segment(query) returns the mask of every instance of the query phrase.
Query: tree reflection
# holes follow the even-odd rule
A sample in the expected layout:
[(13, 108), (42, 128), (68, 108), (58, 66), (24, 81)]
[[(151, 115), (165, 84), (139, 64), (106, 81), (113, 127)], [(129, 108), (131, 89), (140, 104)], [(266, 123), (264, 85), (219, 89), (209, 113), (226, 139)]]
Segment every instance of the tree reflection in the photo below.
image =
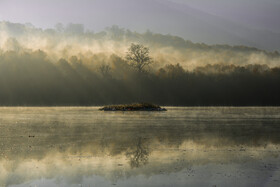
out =
[(126, 155), (130, 160), (130, 164), (131, 168), (137, 168), (147, 164), (148, 162), (149, 151), (147, 145), (145, 145), (145, 139), (141, 137), (140, 137), (138, 138), (137, 138), (135, 142), (136, 142), (136, 146), (131, 148), (133, 150), (128, 151), (126, 154)]

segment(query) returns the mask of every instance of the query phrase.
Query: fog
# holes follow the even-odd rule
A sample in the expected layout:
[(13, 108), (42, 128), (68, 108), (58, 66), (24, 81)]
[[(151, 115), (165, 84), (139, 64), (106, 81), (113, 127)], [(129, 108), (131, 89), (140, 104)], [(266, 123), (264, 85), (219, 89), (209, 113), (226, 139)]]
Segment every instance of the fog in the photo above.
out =
[[(146, 101), (164, 105), (280, 105), (279, 96), (280, 70), (279, 66), (280, 56), (278, 52), (269, 52), (245, 46), (209, 45), (187, 41), (177, 36), (157, 34), (150, 31), (139, 33), (114, 26), (97, 33), (86, 29), (82, 24), (57, 24), (55, 28), (45, 29), (37, 28), (31, 24), (19, 24), (7, 22), (0, 22), (0, 87), (0, 105), (97, 105)], [(136, 72), (124, 58), (131, 43), (137, 43), (145, 45), (150, 49), (150, 53), (153, 63), (142, 72)]]
[[(255, 181), (260, 183), (264, 178), (272, 176), (278, 180), (279, 156), (279, 107), (168, 107), (168, 112), (108, 112), (98, 111), (98, 107), (0, 107), (0, 129), (0, 166), (1, 170), (0, 177), (0, 186), (12, 186), (17, 184), (21, 186), (36, 186), (30, 183), (39, 181), (48, 186), (76, 186), (80, 183), (87, 187), (87, 178), (93, 179), (89, 184), (98, 184), (94, 177), (102, 177), (109, 182), (120, 183), (131, 180), (135, 183), (134, 177), (146, 177), (141, 181), (147, 181), (151, 184), (151, 180), (155, 175), (165, 175), (161, 177), (172, 180), (172, 174), (180, 175), (180, 171), (195, 175), (200, 179), (201, 175), (205, 178), (204, 172), (210, 173), (207, 182), (219, 177), (215, 173), (230, 174), (234, 176), (220, 179), (229, 182), (236, 181), (236, 172), (240, 183)], [(199, 179), (185, 176), (186, 181)], [(49, 185), (46, 180), (53, 180), (55, 184)], [(103, 183), (97, 186), (110, 186)], [(236, 171), (236, 164), (241, 171)], [(158, 184), (158, 180), (154, 179), (152, 181)], [(177, 179), (173, 184), (177, 185)], [(119, 186), (131, 186), (119, 184)]]
[(156, 33), (176, 35), (195, 42), (203, 42), (209, 44), (219, 44), (242, 45), (252, 46), (271, 51), (280, 49), (280, 29), (279, 25), (280, 7), (278, 0), (238, 0), (234, 1), (228, 0), (212, 0), (210, 4), (208, 0), (93, 0), (60, 0), (59, 2), (54, 0), (2, 0), (0, 3), (0, 20), (23, 23), (29, 22), (43, 28), (50, 28), (58, 22), (65, 24), (70, 22), (75, 23), (82, 23), (87, 28), (100, 32), (105, 28), (115, 24), (125, 28), (139, 32), (144, 32), (148, 29)]

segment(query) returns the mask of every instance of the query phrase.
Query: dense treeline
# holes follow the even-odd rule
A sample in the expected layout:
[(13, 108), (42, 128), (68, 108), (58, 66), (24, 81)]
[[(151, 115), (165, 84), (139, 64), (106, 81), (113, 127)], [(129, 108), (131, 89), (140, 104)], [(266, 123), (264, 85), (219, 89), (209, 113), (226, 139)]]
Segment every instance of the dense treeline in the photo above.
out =
[(137, 71), (130, 66), (124, 59), (116, 55), (111, 55), (104, 63), (94, 66), (83, 62), (80, 58), (73, 56), (69, 60), (61, 59), (55, 62), (51, 62), (43, 51), (27, 52), (20, 53), (12, 51), (4, 52), (0, 55), (0, 105), (96, 105), (126, 103), (146, 101), (162, 105), (272, 105), (280, 105), (280, 68), (276, 67), (272, 68), (266, 65), (247, 65), (243, 66), (218, 64), (212, 65), (200, 66), (190, 71), (185, 70), (180, 64), (169, 64), (157, 69), (152, 69), (142, 72)]
[(154, 67), (158, 68), (167, 64), (180, 63), (184, 68), (189, 70), (201, 65), (222, 63), (239, 65), (256, 64), (266, 64), (272, 67), (279, 66), (280, 60), (280, 55), (278, 51), (270, 52), (252, 47), (242, 46), (216, 45), (207, 45), (203, 43), (194, 43), (177, 36), (159, 34), (149, 31), (142, 33), (135, 32), (121, 28), (117, 26), (113, 26), (100, 32), (95, 32), (90, 30), (86, 30), (82, 24), (69, 24), (65, 26), (61, 24), (57, 24), (55, 28), (45, 29), (36, 28), (30, 24), (22, 24), (6, 22), (0, 22), (0, 52), (9, 50), (21, 52), (26, 51), (28, 52), (38, 50), (42, 50), (48, 55), (50, 60), (54, 62), (62, 58), (68, 59), (72, 56), (76, 56), (83, 58), (83, 62), (90, 61), (91, 56), (101, 53), (108, 57), (113, 53), (123, 57), (130, 43), (141, 43), (151, 49), (151, 56), (155, 59)]
[[(100, 32), (86, 31), (82, 24), (57, 25), (52, 29), (41, 29), (28, 24), (20, 24), (0, 21), (0, 105), (96, 105), (138, 102), (143, 101), (163, 105), (280, 105), (279, 93), (280, 69), (279, 71), (280, 56), (278, 51), (270, 52), (244, 46), (215, 45), (197, 44), (176, 36), (158, 34), (148, 31), (144, 33), (137, 33), (114, 26)], [(146, 64), (141, 67), (128, 61), (134, 58), (126, 58), (128, 46), (132, 43), (141, 43), (149, 49)]]

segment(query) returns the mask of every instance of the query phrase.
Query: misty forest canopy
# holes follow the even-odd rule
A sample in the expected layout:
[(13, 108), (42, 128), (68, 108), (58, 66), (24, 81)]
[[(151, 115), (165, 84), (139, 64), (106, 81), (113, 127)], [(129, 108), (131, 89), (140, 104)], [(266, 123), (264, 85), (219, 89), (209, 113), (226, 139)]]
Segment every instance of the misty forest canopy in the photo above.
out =
[(58, 24), (55, 29), (40, 29), (28, 24), (16, 24), (8, 22), (0, 22), (0, 105), (96, 105), (141, 102), (150, 102), (162, 105), (280, 105), (280, 83), (280, 56), (278, 52), (269, 52), (250, 47), (238, 46), (196, 44), (176, 36), (157, 34), (148, 31), (144, 33), (137, 33), (114, 26), (101, 32), (85, 31), (83, 26), (78, 24), (70, 24), (66, 26)]
[(150, 56), (149, 55), (149, 48), (146, 47), (142, 45), (138, 44), (135, 44), (133, 42), (128, 50), (126, 57), (127, 62), (139, 72), (144, 72), (145, 70), (144, 68), (148, 66), (148, 65), (152, 63), (152, 60)]

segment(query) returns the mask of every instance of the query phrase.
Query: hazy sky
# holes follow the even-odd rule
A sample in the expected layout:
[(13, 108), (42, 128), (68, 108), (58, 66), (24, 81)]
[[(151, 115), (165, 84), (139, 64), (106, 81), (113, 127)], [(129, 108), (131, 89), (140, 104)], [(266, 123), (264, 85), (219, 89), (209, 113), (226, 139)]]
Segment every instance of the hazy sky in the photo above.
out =
[[(115, 24), (133, 30), (142, 32), (148, 29), (155, 32), (178, 35), (195, 42), (216, 43), (242, 44), (242, 40), (246, 44), (262, 48), (273, 49), (280, 49), (279, 46), (264, 44), (268, 39), (264, 41), (253, 41), (257, 38), (269, 37), (270, 32), (280, 34), (280, 0), (185, 0), (86, 0), (0, 0), (0, 20), (24, 23), (29, 22), (36, 26), (45, 28), (52, 27), (59, 22), (66, 24), (70, 22), (75, 23), (83, 23), (89, 30), (99, 31), (107, 27)], [(254, 31), (254, 38), (246, 38)], [(234, 25), (233, 30), (229, 25)], [(254, 30), (259, 30), (255, 34)], [(218, 33), (217, 37), (214, 33)]]
[(272, 30), (276, 32), (280, 32), (280, 0), (233, 0), (235, 1), (229, 0), (210, 0), (212, 1), (206, 0), (174, 0), (172, 1), (184, 2), (193, 7), (210, 13), (230, 19), (234, 21), (254, 26), (257, 28), (268, 29)]

